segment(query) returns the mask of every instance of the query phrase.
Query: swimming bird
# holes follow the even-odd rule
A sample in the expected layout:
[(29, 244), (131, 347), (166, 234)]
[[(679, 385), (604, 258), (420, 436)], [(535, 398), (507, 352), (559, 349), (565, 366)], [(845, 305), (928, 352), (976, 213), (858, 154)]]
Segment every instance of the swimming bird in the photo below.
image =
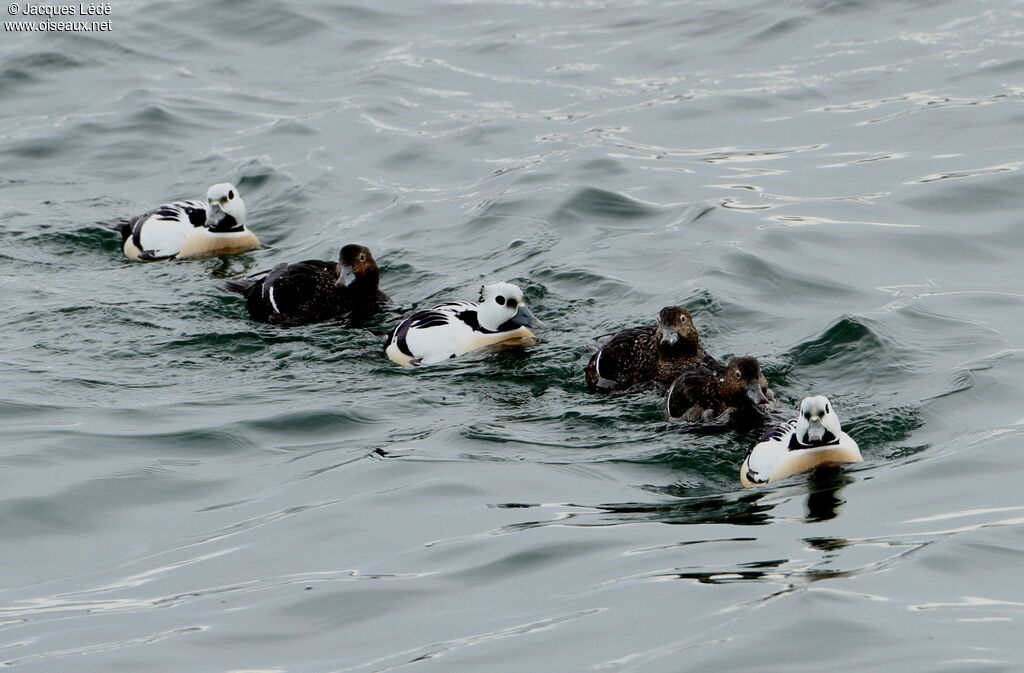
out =
[(714, 361), (685, 369), (672, 383), (666, 395), (666, 413), (669, 418), (688, 421), (712, 421), (727, 412), (767, 410), (774, 399), (757, 359), (749, 356), (731, 358), (725, 367)]
[(857, 444), (849, 435), (842, 431), (839, 419), (827, 396), (806, 397), (801, 403), (799, 413), (796, 418), (775, 426), (768, 430), (751, 450), (740, 468), (740, 479), (743, 486), (750, 487), (776, 481), (820, 466), (859, 462), (863, 460)]
[(669, 385), (685, 367), (701, 364), (711, 359), (699, 342), (699, 336), (688, 310), (681, 306), (668, 306), (661, 309), (657, 324), (631, 328), (617, 332), (592, 356), (585, 369), (585, 377), (590, 389), (602, 392), (628, 389), (635, 386), (655, 382)]
[(258, 247), (259, 242), (255, 235), (245, 227), (246, 207), (237, 189), (230, 183), (220, 183), (209, 187), (206, 200), (185, 200), (168, 203), (118, 225), (117, 230), (122, 234), (122, 249), (127, 258), (143, 261), (160, 261), (176, 259), (198, 259), (218, 255), (239, 253)]
[(460, 301), (438, 305), (428, 310), (418, 311), (406, 317), (392, 331), (385, 342), (385, 354), (395, 363), (404, 366), (413, 366), (435, 363), (497, 343), (532, 338), (534, 333), (528, 329), (544, 327), (525, 304), (522, 289), (506, 281), (482, 286), (478, 303)]
[(350, 244), (342, 248), (337, 262), (310, 260), (288, 264), (279, 264), (259, 278), (240, 281), (228, 281), (224, 287), (245, 297), (250, 316), (255, 320), (271, 324), (296, 325), (320, 322), (344, 315), (355, 318), (367, 317), (379, 311), (382, 304), (390, 303), (390, 298), (379, 289), (379, 269), (369, 249), (362, 245)]

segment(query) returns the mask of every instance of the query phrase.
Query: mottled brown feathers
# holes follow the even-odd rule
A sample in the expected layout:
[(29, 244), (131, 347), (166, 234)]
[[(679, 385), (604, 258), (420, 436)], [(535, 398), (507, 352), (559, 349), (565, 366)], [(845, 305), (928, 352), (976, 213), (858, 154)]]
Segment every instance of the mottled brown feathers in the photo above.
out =
[(733, 357), (726, 366), (707, 363), (684, 370), (673, 382), (666, 397), (666, 412), (669, 417), (688, 421), (713, 420), (729, 410), (764, 410), (774, 399), (756, 357)]
[(688, 310), (680, 306), (669, 306), (660, 310), (658, 322), (654, 325), (625, 329), (613, 335), (590, 360), (585, 370), (586, 380), (591, 389), (603, 392), (614, 390), (625, 390), (640, 386), (657, 383), (669, 384), (683, 368), (701, 363), (709, 357), (699, 342), (699, 336)]

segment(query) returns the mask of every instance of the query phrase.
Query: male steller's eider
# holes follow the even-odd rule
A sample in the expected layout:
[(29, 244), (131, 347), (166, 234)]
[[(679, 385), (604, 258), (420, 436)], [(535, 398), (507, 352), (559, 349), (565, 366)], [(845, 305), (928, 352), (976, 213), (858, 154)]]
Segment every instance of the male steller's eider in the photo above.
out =
[(238, 190), (231, 183), (220, 183), (209, 187), (206, 201), (198, 200), (175, 201), (161, 206), (121, 224), (117, 228), (122, 236), (122, 249), (127, 258), (142, 261), (161, 261), (179, 259), (200, 259), (218, 255), (244, 252), (260, 246), (256, 236), (245, 227), (246, 209)]
[(862, 458), (857, 443), (841, 429), (840, 422), (828, 398), (824, 396), (807, 397), (801, 402), (799, 414), (796, 418), (769, 429), (747, 455), (740, 470), (740, 481), (746, 488), (777, 481), (786, 477), (822, 466), (862, 462)]
[(428, 310), (418, 311), (403, 319), (391, 332), (385, 344), (385, 354), (395, 363), (404, 366), (413, 366), (436, 363), (491, 345), (506, 342), (531, 340), (534, 335), (529, 328), (539, 328), (544, 326), (526, 306), (521, 289), (512, 283), (500, 282), (481, 287), (479, 303), (463, 301), (441, 304)]

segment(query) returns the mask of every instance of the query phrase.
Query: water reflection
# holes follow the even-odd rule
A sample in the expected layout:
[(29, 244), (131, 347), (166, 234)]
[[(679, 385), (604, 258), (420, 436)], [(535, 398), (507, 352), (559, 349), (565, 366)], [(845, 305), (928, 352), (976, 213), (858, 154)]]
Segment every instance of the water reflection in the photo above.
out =
[[(669, 524), (702, 524), (763, 525), (773, 521), (772, 509), (785, 500), (778, 498), (778, 489), (770, 487), (737, 493), (680, 497), (675, 501), (646, 503), (640, 502), (604, 503), (595, 505), (579, 503), (546, 504), (514, 502), (499, 503), (492, 506), (503, 509), (559, 508), (557, 515), (549, 519), (520, 522), (503, 528), (507, 530), (537, 527), (556, 523), (560, 525), (599, 526), (657, 522)], [(822, 467), (807, 475), (807, 491), (804, 522), (811, 523), (826, 521), (836, 518), (846, 501), (841, 495), (844, 488), (857, 480), (842, 467)], [(659, 487), (649, 486), (645, 490), (673, 496), (686, 488), (675, 485)]]
[(837, 511), (846, 501), (840, 495), (843, 489), (854, 481), (853, 477), (841, 467), (821, 467), (811, 473), (808, 480), (808, 487), (809, 491), (806, 502), (805, 522), (819, 522), (834, 519), (837, 515)]
[(766, 494), (762, 492), (754, 492), (735, 496), (708, 496), (675, 502), (650, 504), (644, 503), (620, 503), (599, 505), (594, 508), (604, 512), (603, 519), (622, 523), (654, 521), (669, 524), (692, 524), (719, 523), (739, 525), (762, 525), (771, 522), (770, 510), (774, 507), (774, 503), (761, 502)]
[[(556, 523), (560, 525), (601, 526), (656, 522), (671, 524), (690, 524), (721, 523), (739, 525), (761, 525), (771, 522), (770, 511), (776, 503), (763, 503), (766, 492), (751, 492), (738, 495), (694, 497), (672, 502), (644, 503), (637, 502), (590, 505), (575, 503), (552, 505), (513, 503), (504, 503), (493, 505), (498, 508), (558, 507), (561, 511), (553, 519), (523, 522), (506, 526), (505, 530), (528, 528)], [(580, 510), (566, 512), (566, 507)]]

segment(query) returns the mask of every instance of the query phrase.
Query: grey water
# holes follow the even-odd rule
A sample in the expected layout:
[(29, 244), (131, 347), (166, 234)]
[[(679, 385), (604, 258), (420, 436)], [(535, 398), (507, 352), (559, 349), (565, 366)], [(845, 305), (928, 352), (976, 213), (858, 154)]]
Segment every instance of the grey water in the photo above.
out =
[[(1021, 671), (1024, 621), (1024, 413), (1024, 225), (1024, 3), (1016, 0), (716, 0), (397, 0), (393, 2), (121, 0), (112, 3), (110, 32), (4, 32), (0, 44), (0, 382), (0, 663), (20, 671), (286, 672), (479, 671), (743, 672)], [(589, 396), (581, 374), (594, 336), (651, 321), (664, 304), (688, 305), (710, 353), (757, 355), (779, 399), (790, 409), (809, 393), (829, 395), (866, 462), (747, 492), (737, 470), (756, 433), (691, 434), (663, 421), (655, 395)], [(296, 328), (258, 326), (218, 283), (286, 261), (333, 257), (349, 241), (368, 245), (383, 266), (382, 286), (399, 306), (362, 328), (333, 323)], [(482, 282), (516, 281), (545, 327), (532, 348), (474, 355), (440, 366), (404, 371), (382, 358), (381, 336), (405, 310), (474, 295)], [(177, 198), (199, 198), (220, 181), (238, 184), (263, 247), (249, 254), (191, 263), (129, 263), (105, 224)]]

